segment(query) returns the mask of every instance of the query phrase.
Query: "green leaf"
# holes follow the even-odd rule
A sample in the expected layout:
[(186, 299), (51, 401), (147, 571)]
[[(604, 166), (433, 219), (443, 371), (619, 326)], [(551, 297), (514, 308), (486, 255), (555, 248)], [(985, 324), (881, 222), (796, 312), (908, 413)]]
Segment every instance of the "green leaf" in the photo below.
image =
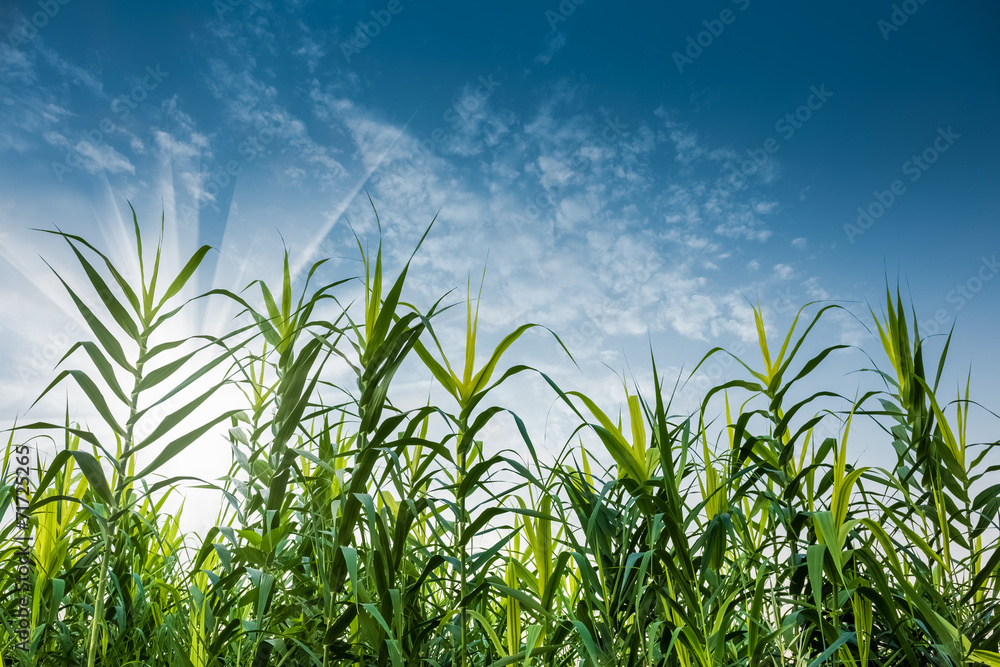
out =
[(122, 456), (128, 456), (150, 445), (169, 431), (180, 424), (193, 412), (205, 402), (208, 398), (219, 390), (223, 383), (220, 383), (175, 411), (165, 416), (149, 435), (139, 444), (135, 445), (133, 449), (124, 451)]
[(520, 326), (513, 332), (504, 337), (500, 344), (494, 350), (485, 366), (476, 374), (471, 385), (465, 388), (464, 395), (465, 400), (486, 386), (502, 356), (506, 351), (525, 331), (538, 325), (529, 323)]
[(103, 395), (99, 389), (85, 372), (77, 370), (64, 370), (57, 376), (39, 396), (32, 405), (32, 407), (40, 401), (46, 394), (66, 377), (71, 375), (83, 390), (105, 422), (109, 426), (117, 433), (122, 436), (126, 435), (125, 429), (117, 423)]
[(128, 478), (127, 482), (140, 479), (154, 472), (208, 432), (216, 425), (229, 419), (243, 411), (240, 410), (230, 410), (167, 444), (163, 448), (153, 461), (137, 474)]
[(826, 661), (846, 643), (855, 637), (855, 632), (844, 632), (828, 647), (822, 653), (809, 663), (808, 667), (818, 667), (826, 663)]
[(99, 347), (91, 341), (76, 342), (59, 361), (57, 366), (63, 363), (76, 349), (81, 348), (86, 351), (105, 382), (111, 391), (125, 404), (129, 404), (129, 399), (119, 384), (113, 368)]
[(200, 265), (205, 256), (211, 249), (209, 245), (204, 245), (195, 252), (175, 278), (168, 288), (157, 307), (157, 311), (172, 297), (180, 292), (196, 270)]
[(134, 340), (139, 340), (139, 331), (135, 323), (121, 304), (115, 297), (103, 279), (69, 239), (66, 239), (89, 278), (98, 295), (120, 327)]
[(136, 370), (127, 362), (123, 349), (118, 341), (97, 317), (83, 302), (56, 271), (46, 262), (49, 267), (61, 282), (68, 292), (90, 328), (107, 354), (124, 369), (135, 375)]
[(48, 489), (55, 476), (65, 465), (71, 457), (81, 470), (91, 487), (101, 500), (110, 505), (114, 503), (112, 492), (99, 461), (91, 454), (76, 450), (61, 450), (56, 454), (38, 485), (33, 502), (28, 508), (29, 513), (37, 508), (36, 502), (42, 499), (42, 492)]

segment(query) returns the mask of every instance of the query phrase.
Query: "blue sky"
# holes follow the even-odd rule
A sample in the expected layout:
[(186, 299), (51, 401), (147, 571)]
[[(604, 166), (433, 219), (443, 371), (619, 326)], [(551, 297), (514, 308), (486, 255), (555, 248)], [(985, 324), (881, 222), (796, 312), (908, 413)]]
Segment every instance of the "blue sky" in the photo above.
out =
[[(604, 396), (610, 410), (622, 396), (610, 367), (648, 380), (649, 343), (667, 375), (692, 366), (713, 344), (751, 350), (753, 323), (748, 301), (761, 301), (770, 325), (783, 330), (798, 307), (814, 299), (837, 300), (868, 324), (866, 300), (878, 311), (887, 281), (912, 296), (926, 333), (958, 320), (951, 386), (973, 366), (973, 389), (988, 406), (997, 406), (995, 333), (1000, 296), (997, 168), (1000, 98), (1000, 6), (966, 0), (769, 4), (753, 0), (704, 3), (510, 2), (478, 4), (416, 0), (341, 2), (230, 0), (162, 3), (16, 2), (0, 9), (0, 300), (4, 419), (25, 408), (51, 371), (60, 332), (75, 332), (74, 315), (38, 255), (67, 263), (64, 249), (31, 228), (58, 226), (94, 239), (124, 258), (126, 197), (153, 234), (163, 210), (174, 247), (189, 251), (202, 242), (220, 248), (200, 286), (241, 286), (279, 271), (282, 238), (297, 269), (330, 255), (330, 278), (357, 273), (351, 226), (370, 241), (377, 237), (366, 190), (378, 207), (388, 251), (397, 268), (436, 213), (439, 220), (416, 260), (411, 299), (426, 304), (488, 268), (482, 311), (484, 335), (494, 341), (525, 320), (546, 324), (570, 342), (584, 375), (560, 359), (542, 334), (525, 340), (519, 354), (572, 385)], [(824, 324), (822, 342), (860, 345), (882, 364), (874, 338), (846, 311)], [(865, 364), (860, 352), (828, 370), (842, 392), (853, 395), (859, 380), (843, 371)], [(459, 320), (444, 318), (441, 325), (457, 345)], [(428, 382), (414, 379), (409, 391), (426, 398)], [(204, 312), (203, 325), (221, 326), (224, 317)]]

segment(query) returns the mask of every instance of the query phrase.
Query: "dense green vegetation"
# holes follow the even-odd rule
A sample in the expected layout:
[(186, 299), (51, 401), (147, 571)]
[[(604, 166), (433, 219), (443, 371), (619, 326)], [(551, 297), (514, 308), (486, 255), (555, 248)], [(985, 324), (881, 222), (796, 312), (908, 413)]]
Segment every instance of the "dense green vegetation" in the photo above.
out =
[[(275, 290), (258, 281), (239, 294), (216, 290), (198, 298), (236, 301), (248, 324), (221, 337), (165, 338), (166, 324), (192, 306), (181, 295), (209, 249), (200, 248), (176, 277), (161, 275), (160, 248), (145, 252), (135, 223), (141, 283), (130, 283), (107, 257), (81, 237), (51, 231), (70, 244), (90, 282), (65, 285), (89, 325), (92, 337), (70, 348), (46, 394), (72, 385), (101, 424), (51, 423), (20, 423), (8, 436), (0, 501), (5, 521), (0, 532), (0, 650), (3, 665), (314, 666), (674, 665), (999, 665), (998, 485), (990, 486), (995, 443), (966, 442), (970, 410), (992, 415), (964, 394), (948, 400), (938, 390), (948, 345), (936, 361), (929, 359), (899, 297), (887, 293), (884, 315), (871, 314), (889, 363), (866, 371), (883, 389), (848, 399), (829, 391), (804, 396), (802, 380), (843, 351), (835, 344), (807, 359), (803, 342), (832, 305), (827, 305), (782, 336), (778, 353), (755, 309), (761, 360), (735, 363), (738, 374), (708, 391), (702, 411), (673, 415), (670, 388), (658, 374), (652, 394), (625, 389), (622, 415), (510, 359), (522, 334), (555, 336), (536, 324), (523, 324), (487, 354), (476, 353), (478, 305), (460, 302), (468, 324), (465, 350), (444, 349), (433, 329), (443, 301), (423, 313), (405, 302), (407, 269), (394, 280), (384, 278), (381, 247), (369, 254), (362, 245), (364, 304), (343, 304), (347, 280), (317, 287), (309, 279), (295, 296), (286, 253), (283, 283)], [(156, 472), (189, 446), (216, 446), (227, 427), (234, 460), (228, 477), (214, 484), (226, 498), (216, 525), (193, 546), (164, 502), (198, 477), (164, 479)], [(516, 411), (493, 405), (489, 397), (498, 385), (542, 377), (580, 423), (558, 459), (542, 455)], [(15, 468), (24, 464), (25, 442), (59, 442), (59, 454), (32, 472), (30, 602), (31, 634), (26, 651), (16, 648), (20, 528), (14, 520)], [(449, 397), (447, 403), (402, 411), (391, 400), (393, 377), (404, 362), (422, 364)], [(878, 424), (882, 439), (866, 446), (896, 453), (893, 468), (855, 467), (847, 456), (852, 423)], [(246, 402), (206, 420), (192, 420), (199, 405), (225, 384), (240, 388)], [(340, 359), (357, 377), (337, 405), (324, 367)], [(502, 420), (520, 440), (516, 450), (499, 446), (489, 427)], [(827, 424), (839, 438), (815, 437)]]

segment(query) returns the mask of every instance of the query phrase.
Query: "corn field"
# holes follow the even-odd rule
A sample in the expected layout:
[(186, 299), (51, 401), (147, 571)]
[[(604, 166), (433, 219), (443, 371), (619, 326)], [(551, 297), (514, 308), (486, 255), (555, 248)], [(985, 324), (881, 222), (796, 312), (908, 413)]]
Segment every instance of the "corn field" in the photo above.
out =
[[(548, 337), (572, 360), (557, 333), (530, 322), (513, 329), (492, 351), (477, 350), (478, 302), (473, 296), (421, 310), (407, 302), (407, 264), (397, 276), (385, 275), (381, 244), (373, 251), (357, 242), (363, 275), (316, 287), (317, 263), (298, 292), (285, 252), (281, 285), (255, 281), (239, 293), (216, 288), (196, 299), (235, 304), (245, 321), (222, 336), (165, 337), (170, 322), (192, 307), (186, 291), (210, 249), (202, 246), (173, 277), (161, 273), (161, 245), (145, 249), (133, 209), (138, 282), (129, 280), (101, 250), (77, 235), (47, 232), (71, 248), (88, 283), (63, 285), (90, 329), (66, 354), (41, 398), (71, 391), (95, 423), (53, 422), (20, 419), (7, 434), (0, 499), (0, 665), (209, 667), (603, 665), (694, 667), (846, 665), (850, 667), (1000, 665), (1000, 551), (996, 540), (1000, 505), (995, 442), (967, 442), (969, 420), (998, 417), (964, 391), (952, 396), (939, 387), (948, 347), (932, 360), (898, 293), (869, 314), (882, 355), (861, 371), (881, 389), (853, 397), (803, 390), (807, 376), (834, 363), (847, 345), (830, 345), (806, 358), (814, 327), (838, 305), (805, 304), (787, 333), (767, 332), (762, 310), (753, 309), (761, 356), (732, 364), (738, 372), (711, 388), (694, 414), (676, 414), (673, 400), (691, 374), (665, 381), (652, 358), (653, 392), (624, 385), (620, 412), (511, 359), (523, 335)], [(544, 453), (513, 407), (493, 405), (495, 388), (525, 381), (539, 377), (579, 424), (557, 457)], [(186, 535), (164, 504), (195, 483), (215, 489), (223, 500), (214, 526), (203, 536)], [(189, 447), (218, 447), (227, 432), (233, 463), (224, 479), (165, 478), (157, 472)], [(448, 401), (404, 411), (391, 401), (393, 379), (404, 362), (422, 368)], [(853, 428), (864, 420), (880, 437), (864, 446), (891, 454), (892, 468), (858, 465), (847, 456)], [(465, 312), (465, 349), (446, 349), (434, 326), (449, 307)], [(193, 418), (199, 406), (222, 388), (237, 389), (244, 401), (206, 420)], [(347, 363), (357, 382), (333, 388), (325, 371), (333, 363)], [(518, 446), (500, 445), (489, 427), (499, 420), (510, 425)], [(353, 279), (363, 285), (364, 300), (344, 303)], [(42, 464), (32, 453), (45, 441), (58, 452)], [(728, 352), (715, 348), (689, 374)]]

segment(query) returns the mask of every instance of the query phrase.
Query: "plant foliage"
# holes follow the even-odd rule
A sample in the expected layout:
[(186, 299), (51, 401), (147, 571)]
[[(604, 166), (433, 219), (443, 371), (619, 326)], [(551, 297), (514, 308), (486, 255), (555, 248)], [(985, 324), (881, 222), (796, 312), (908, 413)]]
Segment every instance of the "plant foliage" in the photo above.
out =
[[(424, 313), (403, 300), (410, 263), (392, 280), (385, 275), (381, 244), (372, 254), (359, 239), (364, 304), (343, 303), (352, 281), (312, 286), (323, 261), (312, 267), (297, 297), (286, 251), (281, 285), (256, 281), (239, 294), (217, 289), (195, 298), (235, 303), (242, 313), (227, 335), (171, 339), (163, 332), (193, 304), (182, 297), (210, 248), (201, 247), (175, 276), (162, 276), (160, 244), (149, 263), (133, 210), (139, 282), (134, 284), (100, 250), (78, 235), (48, 231), (69, 245), (88, 281), (74, 286), (57, 274), (89, 327), (89, 338), (72, 345), (40, 399), (69, 383), (98, 424), (59, 423), (25, 422), (9, 433), (0, 482), (0, 513), (12, 515), (14, 469), (31, 464), (24, 442), (61, 442), (53, 459), (33, 465), (30, 586), (18, 589), (20, 527), (6, 518), (0, 532), (0, 665), (347, 666), (653, 665), (674, 667), (847, 665), (851, 667), (1000, 665), (1000, 560), (995, 443), (967, 442), (971, 401), (968, 387), (950, 402), (939, 387), (948, 347), (933, 361), (899, 298), (887, 291), (884, 315), (871, 314), (888, 367), (864, 369), (882, 388), (851, 400), (826, 390), (804, 396), (804, 379), (846, 346), (833, 345), (807, 356), (805, 342), (831, 305), (806, 318), (803, 307), (775, 355), (760, 308), (754, 308), (762, 364), (737, 359), (739, 374), (710, 389), (696, 414), (676, 415), (653, 360), (652, 394), (624, 385), (624, 413), (616, 417), (582, 392), (562, 388), (539, 370), (507, 361), (523, 336), (546, 331), (534, 323), (517, 327), (485, 356), (477, 356), (479, 301), (467, 295), (465, 350), (449, 350), (434, 331), (441, 300)], [(579, 421), (577, 430), (555, 461), (541, 456), (518, 414), (489, 400), (496, 386), (539, 376)], [(216, 490), (224, 500), (215, 525), (203, 536), (185, 535), (165, 503), (191, 481)], [(188, 447), (217, 447), (220, 425), (233, 452), (230, 473), (213, 483), (190, 476), (164, 478), (157, 472)], [(404, 362), (420, 365), (449, 402), (402, 411), (391, 400), (393, 380)], [(883, 436), (863, 446), (892, 453), (893, 467), (855, 466), (848, 458), (848, 441), (862, 419)], [(236, 388), (244, 402), (207, 418), (196, 416), (209, 395)], [(495, 427), (500, 420), (516, 426), (517, 451), (499, 446)], [(334, 386), (326, 368), (345, 363), (354, 377), (350, 387)], [(30, 603), (30, 640), (18, 644), (20, 600)], [(701, 363), (728, 353), (717, 347)]]

